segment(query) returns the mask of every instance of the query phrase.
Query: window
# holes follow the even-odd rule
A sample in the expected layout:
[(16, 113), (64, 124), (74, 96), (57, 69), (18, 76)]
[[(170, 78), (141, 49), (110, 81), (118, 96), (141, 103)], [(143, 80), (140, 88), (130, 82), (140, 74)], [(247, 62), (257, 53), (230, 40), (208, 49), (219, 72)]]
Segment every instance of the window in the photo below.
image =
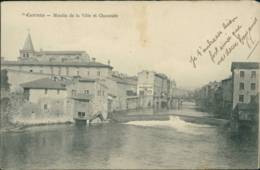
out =
[(27, 54), (27, 58), (29, 58), (29, 54)]
[(243, 95), (239, 95), (239, 102), (242, 102), (243, 104), (244, 100), (244, 96)]
[(256, 71), (251, 71), (251, 78), (256, 78)]
[(23, 58), (25, 58), (25, 54), (23, 54)]
[(44, 68), (40, 67), (40, 73), (43, 73), (43, 69)]
[(240, 77), (243, 78), (244, 78), (244, 71), (240, 71)]
[(44, 110), (47, 110), (48, 109), (48, 105), (46, 104), (44, 104)]
[(59, 66), (58, 71), (59, 76), (61, 73), (61, 68)]
[(103, 96), (105, 96), (105, 91), (103, 91)]
[(89, 90), (85, 90), (85, 94), (89, 94)]
[(79, 68), (77, 68), (76, 71), (76, 75), (79, 75)]
[(86, 69), (87, 74), (89, 77), (89, 69)]
[(30, 72), (33, 72), (33, 70), (31, 66), (30, 68)]
[(97, 71), (97, 75), (100, 76), (100, 69), (98, 67)]
[(76, 90), (72, 90), (72, 91), (71, 95), (74, 96), (72, 95), (76, 95)]
[(57, 101), (57, 106), (59, 106), (59, 101)]
[(69, 75), (69, 68), (66, 68), (66, 75)]
[(147, 72), (146, 75), (146, 79), (148, 79), (148, 76), (149, 72)]
[(255, 101), (255, 95), (251, 95), (250, 97), (250, 101)]
[(57, 90), (57, 95), (60, 95), (60, 90)]
[(244, 90), (244, 83), (240, 83), (239, 88), (239, 90)]
[(47, 89), (45, 89), (45, 94), (47, 94)]
[(256, 84), (255, 83), (251, 83), (251, 90), (255, 90), (255, 86)]
[(98, 92), (98, 96), (101, 96), (101, 92), (99, 90)]
[(78, 112), (78, 117), (81, 118), (85, 116), (85, 112)]

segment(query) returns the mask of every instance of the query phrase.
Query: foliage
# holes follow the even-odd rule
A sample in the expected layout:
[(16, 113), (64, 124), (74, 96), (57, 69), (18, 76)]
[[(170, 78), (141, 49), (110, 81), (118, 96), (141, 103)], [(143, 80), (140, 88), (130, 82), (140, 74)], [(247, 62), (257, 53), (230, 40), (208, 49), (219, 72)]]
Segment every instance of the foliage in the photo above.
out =
[(23, 101), (22, 94), (20, 94), (12, 93), (8, 95), (10, 96), (1, 99), (1, 123), (2, 127), (7, 126), (10, 124), (12, 124), (12, 122), (14, 119), (19, 113), (20, 112)]
[(6, 88), (4, 89), (9, 90), (10, 88), (10, 84), (8, 82), (7, 70), (1, 70), (1, 88)]

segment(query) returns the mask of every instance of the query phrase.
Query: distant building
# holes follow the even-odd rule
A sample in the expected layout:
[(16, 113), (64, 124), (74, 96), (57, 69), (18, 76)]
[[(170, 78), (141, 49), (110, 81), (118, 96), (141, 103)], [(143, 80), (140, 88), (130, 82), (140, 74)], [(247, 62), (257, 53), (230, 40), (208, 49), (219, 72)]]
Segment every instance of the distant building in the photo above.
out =
[(84, 51), (42, 51), (38, 52), (34, 51), (34, 49), (31, 38), (29, 33), (24, 45), (23, 50), (20, 50), (20, 57), (18, 57), (18, 61), (5, 61), (4, 58), (1, 58), (1, 69), (8, 69), (20, 71), (32, 72), (48, 74), (54, 75), (65, 76), (81, 76), (93, 78), (104, 77), (112, 77), (112, 71), (113, 67), (110, 66), (110, 61), (108, 61), (108, 65), (103, 64), (96, 61), (93, 57), (91, 62), (88, 54)]
[(138, 73), (137, 94), (137, 95), (141, 97), (140, 100), (142, 106), (144, 107), (153, 106), (156, 108), (167, 107), (171, 107), (170, 105), (171, 99), (173, 96), (173, 94), (176, 94), (176, 83), (173, 79), (173, 81), (169, 80), (166, 75), (152, 71), (145, 70), (143, 71)]
[(18, 57), (18, 61), (29, 61), (48, 62), (90, 62), (90, 58), (88, 54), (84, 51), (42, 51), (42, 49), (38, 52), (35, 51), (33, 45), (30, 34), (29, 32), (23, 48), (24, 49), (20, 50), (20, 57)]
[(222, 89), (223, 93), (222, 98), (223, 96), (222, 103), (222, 108), (224, 109), (222, 109), (224, 113), (224, 115), (228, 117), (230, 114), (232, 110), (232, 90), (233, 92), (232, 87), (233, 89), (232, 84), (232, 79), (231, 77), (223, 80), (222, 81)]

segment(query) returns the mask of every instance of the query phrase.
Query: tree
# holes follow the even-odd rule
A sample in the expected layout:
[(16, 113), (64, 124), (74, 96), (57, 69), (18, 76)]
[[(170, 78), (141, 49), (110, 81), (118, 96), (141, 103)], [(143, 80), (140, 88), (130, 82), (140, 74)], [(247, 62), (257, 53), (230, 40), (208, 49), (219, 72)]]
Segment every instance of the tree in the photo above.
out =
[(20, 94), (12, 93), (8, 95), (10, 96), (1, 99), (1, 122), (2, 126), (8, 126), (8, 125), (13, 123), (14, 118), (18, 115), (21, 109), (22, 104), (23, 100), (22, 95)]
[(10, 88), (10, 84), (8, 82), (7, 70), (1, 70), (1, 88), (6, 88), (4, 89), (9, 90)]

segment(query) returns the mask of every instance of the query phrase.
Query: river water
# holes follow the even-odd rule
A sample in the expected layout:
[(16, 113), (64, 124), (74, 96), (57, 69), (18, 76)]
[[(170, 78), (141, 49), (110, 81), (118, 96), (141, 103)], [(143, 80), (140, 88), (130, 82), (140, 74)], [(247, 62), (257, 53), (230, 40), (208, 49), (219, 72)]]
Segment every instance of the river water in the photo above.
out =
[[(69, 125), (59, 125), (37, 126), (28, 128), (18, 132), (1, 132), (1, 167), (7, 169), (60, 169), (64, 168), (69, 169), (102, 168), (111, 169), (120, 168), (143, 169), (166, 168), (170, 169), (211, 168), (257, 168), (258, 156), (258, 140), (256, 135), (248, 134), (233, 135), (225, 128), (218, 126), (191, 123), (181, 120), (175, 116), (170, 116), (170, 120), (166, 121), (133, 121), (125, 123), (107, 123), (95, 125), (77, 126), (73, 124)], [(197, 111), (195, 105), (188, 103), (184, 104), (180, 110), (175, 110), (176, 113), (180, 114), (196, 116), (211, 116), (207, 113)], [(129, 114), (137, 114), (137, 112), (130, 111)]]

